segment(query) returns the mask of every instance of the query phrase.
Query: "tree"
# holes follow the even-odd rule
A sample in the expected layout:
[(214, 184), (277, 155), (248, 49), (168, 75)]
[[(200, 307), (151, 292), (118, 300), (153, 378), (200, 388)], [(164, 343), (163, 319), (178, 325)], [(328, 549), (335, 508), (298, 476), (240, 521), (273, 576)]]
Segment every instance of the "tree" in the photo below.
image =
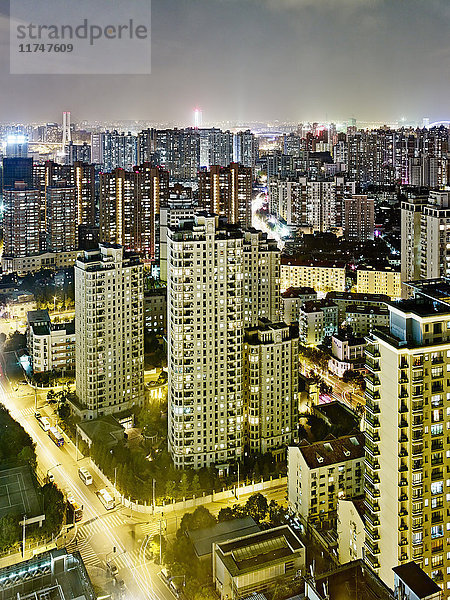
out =
[(179, 487), (180, 495), (184, 498), (186, 497), (189, 489), (189, 484), (188, 480), (187, 475), (186, 473), (183, 473), (181, 479)]
[(21, 349), (26, 348), (26, 335), (22, 334), (18, 331), (13, 332), (7, 339), (4, 345), (4, 352), (13, 352)]
[(198, 506), (193, 513), (185, 513), (182, 518), (180, 523), (180, 527), (177, 533), (177, 536), (181, 536), (185, 534), (188, 530), (193, 530), (207, 528), (212, 526), (216, 524), (216, 518), (203, 506)]
[(166, 484), (166, 488), (165, 493), (166, 491), (166, 496), (171, 499), (174, 498), (175, 494), (176, 485), (174, 481), (170, 480), (168, 480)]
[(58, 411), (58, 415), (61, 420), (65, 420), (70, 416), (71, 412), (69, 406), (66, 402), (63, 402), (59, 404)]
[(268, 512), (268, 503), (266, 498), (260, 493), (256, 493), (251, 496), (247, 501), (245, 507), (246, 513), (259, 523), (260, 521), (264, 520)]
[(19, 523), (20, 517), (17, 515), (10, 513), (0, 519), (0, 547), (5, 548), (12, 546), (18, 542), (20, 538), (20, 527)]
[(200, 482), (198, 474), (194, 474), (191, 484), (191, 489), (194, 494), (197, 494), (200, 489)]
[(31, 466), (34, 472), (36, 468), (37, 463), (36, 456), (35, 452), (33, 448), (29, 446), (24, 446), (18, 455), (18, 459), (22, 462)]

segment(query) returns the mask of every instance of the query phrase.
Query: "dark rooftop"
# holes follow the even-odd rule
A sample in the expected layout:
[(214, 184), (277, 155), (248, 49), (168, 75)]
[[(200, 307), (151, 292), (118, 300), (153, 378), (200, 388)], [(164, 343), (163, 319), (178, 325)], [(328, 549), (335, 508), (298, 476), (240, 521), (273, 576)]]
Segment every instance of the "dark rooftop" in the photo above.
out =
[(405, 584), (411, 590), (421, 599), (437, 593), (442, 589), (413, 561), (410, 562), (393, 568), (394, 572)]
[(292, 257), (282, 256), (281, 259), (281, 265), (285, 265), (313, 267), (317, 267), (338, 268), (345, 269), (346, 265), (342, 262), (317, 261), (297, 259)]
[(326, 297), (332, 300), (347, 300), (355, 302), (362, 302), (366, 303), (375, 302), (389, 302), (391, 298), (386, 295), (382, 294), (364, 294), (349, 292), (345, 292), (331, 291), (333, 292), (328, 292)]
[(212, 553), (212, 544), (228, 541), (244, 535), (255, 533), (261, 530), (252, 517), (243, 517), (245, 518), (235, 519), (219, 523), (211, 527), (189, 531), (187, 533), (194, 547), (196, 553), (198, 557), (206, 556)]
[(309, 468), (314, 469), (364, 457), (364, 447), (365, 439), (363, 433), (360, 432), (338, 438), (331, 438), (326, 440), (313, 443), (309, 443), (305, 440), (298, 446), (303, 457)]
[(307, 286), (303, 287), (290, 287), (280, 295), (284, 298), (298, 298), (299, 296), (316, 294), (316, 292), (312, 287), (308, 287)]

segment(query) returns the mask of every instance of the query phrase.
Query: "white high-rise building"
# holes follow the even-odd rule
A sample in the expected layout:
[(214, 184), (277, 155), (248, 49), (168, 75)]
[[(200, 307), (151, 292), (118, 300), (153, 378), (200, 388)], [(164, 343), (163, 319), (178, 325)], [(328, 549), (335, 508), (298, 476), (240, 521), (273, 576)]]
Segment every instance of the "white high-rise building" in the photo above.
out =
[(197, 469), (207, 465), (225, 463), (240, 458), (242, 450), (243, 426), (242, 371), (243, 321), (242, 291), (243, 283), (243, 235), (238, 229), (227, 225), (216, 216), (197, 215), (193, 221), (181, 222), (178, 228), (168, 230), (167, 243), (168, 359), (169, 376), (168, 385), (168, 435), (169, 449), (176, 467)]
[(86, 251), (78, 257), (75, 266), (75, 284), (76, 388), (77, 396), (82, 407), (73, 407), (85, 420), (125, 410), (142, 403), (144, 398), (143, 341), (143, 265), (136, 256), (126, 256), (121, 246), (101, 244), (98, 249)]

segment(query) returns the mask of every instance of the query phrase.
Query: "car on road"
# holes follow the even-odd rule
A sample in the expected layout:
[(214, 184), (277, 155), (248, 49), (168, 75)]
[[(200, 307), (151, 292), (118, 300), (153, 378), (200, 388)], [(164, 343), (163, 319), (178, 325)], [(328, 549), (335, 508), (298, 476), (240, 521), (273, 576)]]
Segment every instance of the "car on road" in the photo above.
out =
[(23, 385), (28, 385), (28, 382), (26, 380), (22, 380), (18, 382), (20, 383), (18, 384)]

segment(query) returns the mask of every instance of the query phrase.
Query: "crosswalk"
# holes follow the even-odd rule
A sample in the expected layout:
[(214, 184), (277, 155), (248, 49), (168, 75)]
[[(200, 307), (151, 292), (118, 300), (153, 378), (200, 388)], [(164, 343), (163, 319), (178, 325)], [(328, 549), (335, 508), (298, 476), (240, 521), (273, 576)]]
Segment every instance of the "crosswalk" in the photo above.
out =
[[(103, 562), (93, 548), (91, 541), (95, 538), (97, 534), (104, 533), (105, 529), (113, 529), (121, 526), (130, 524), (129, 518), (116, 512), (79, 524), (76, 538), (72, 543), (67, 546), (68, 552), (79, 551), (87, 568), (94, 568), (104, 566)], [(123, 568), (133, 569), (138, 568), (147, 560), (146, 540), (154, 535), (159, 533), (159, 522), (146, 522), (144, 523), (136, 523), (136, 534), (139, 538), (141, 542), (141, 546), (135, 550), (122, 553), (114, 556), (113, 561), (117, 566), (119, 570)]]
[(29, 407), (21, 409), (16, 409), (16, 411), (15, 411), (18, 416), (27, 417), (33, 416), (35, 411), (33, 406), (29, 406)]

